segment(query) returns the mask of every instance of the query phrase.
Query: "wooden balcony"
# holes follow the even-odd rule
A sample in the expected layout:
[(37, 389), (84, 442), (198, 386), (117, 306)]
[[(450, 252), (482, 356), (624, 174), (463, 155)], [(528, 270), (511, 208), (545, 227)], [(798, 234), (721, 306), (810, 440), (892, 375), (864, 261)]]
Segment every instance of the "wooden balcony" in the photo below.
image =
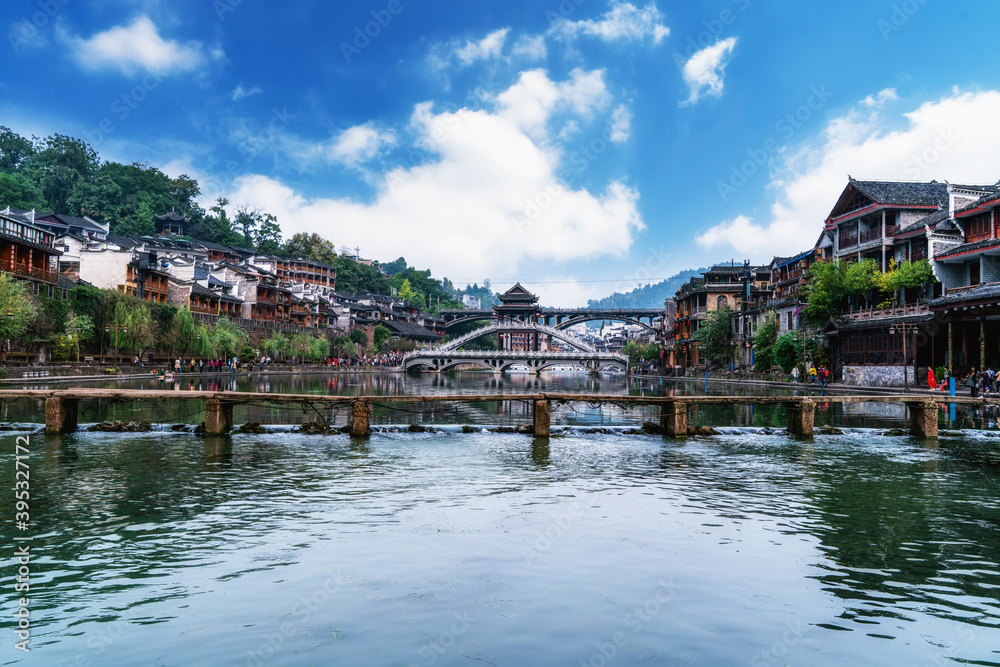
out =
[(12, 274), (30, 278), (44, 282), (54, 284), (58, 284), (58, 273), (38, 267), (31, 266), (27, 264), (14, 264)]
[(858, 235), (850, 235), (842, 234), (839, 239), (839, 248), (842, 249), (853, 247), (858, 245)]

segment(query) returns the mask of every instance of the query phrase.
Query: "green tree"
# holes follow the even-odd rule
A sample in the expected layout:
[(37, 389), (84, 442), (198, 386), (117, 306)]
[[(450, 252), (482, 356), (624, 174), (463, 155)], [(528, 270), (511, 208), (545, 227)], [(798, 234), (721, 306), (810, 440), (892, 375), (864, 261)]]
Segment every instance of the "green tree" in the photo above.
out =
[(33, 209), (40, 210), (46, 206), (43, 194), (40, 189), (26, 177), (18, 173), (9, 174), (0, 172), (0, 203), (3, 207), (10, 206), (14, 208), (29, 210)]
[(859, 297), (867, 307), (870, 303), (873, 292), (878, 289), (880, 269), (876, 260), (870, 258), (852, 264), (846, 269), (844, 280), (844, 286), (848, 295)]
[(803, 289), (807, 299), (807, 305), (803, 313), (803, 319), (812, 326), (825, 326), (828, 321), (839, 316), (842, 309), (844, 299), (848, 292), (846, 284), (846, 267), (844, 263), (819, 261), (811, 265), (807, 271), (805, 285)]
[(795, 332), (788, 332), (777, 339), (773, 347), (774, 353), (774, 360), (786, 373), (790, 372), (794, 366), (803, 362), (803, 336)]
[(290, 353), (300, 359), (304, 358), (308, 355), (311, 337), (304, 333), (296, 333), (291, 336), (289, 340), (289, 345)]
[(386, 341), (390, 339), (392, 336), (391, 330), (380, 324), (375, 328), (373, 336), (374, 338), (374, 343), (373, 347), (376, 352), (381, 350)]
[(755, 368), (759, 369), (765, 372), (769, 371), (774, 364), (774, 346), (777, 336), (778, 327), (774, 319), (768, 316), (764, 323), (758, 330), (754, 343), (754, 354)]
[(251, 207), (249, 204), (243, 204), (237, 208), (237, 212), (234, 221), (233, 226), (243, 237), (242, 243), (247, 248), (253, 248), (256, 236), (262, 217), (262, 213), (259, 209)]
[(408, 267), (406, 260), (402, 256), (391, 262), (381, 265), (381, 269), (386, 275), (393, 276), (398, 273), (405, 271)]
[(699, 328), (694, 334), (692, 338), (699, 343), (699, 349), (701, 354), (714, 363), (721, 365), (728, 363), (732, 354), (732, 337), (731, 308), (727, 306), (715, 310), (709, 313)]
[(74, 213), (69, 204), (70, 199), (79, 185), (93, 178), (99, 167), (97, 152), (85, 142), (65, 135), (55, 134), (40, 142), (35, 152), (24, 160), (23, 173), (40, 188), (49, 206), (57, 213), (69, 214)]
[(197, 326), (194, 320), (193, 314), (188, 307), (182, 307), (175, 313), (172, 324), (174, 348), (184, 354), (189, 354), (193, 352), (195, 348), (195, 338)]
[(376, 268), (361, 264), (351, 258), (341, 255), (336, 257), (334, 264), (337, 271), (337, 288), (350, 292), (359, 292), (365, 289), (375, 294), (390, 295), (390, 283)]
[(10, 273), (0, 273), (0, 340), (12, 340), (21, 338), (28, 330), (38, 312), (38, 307), (23, 283), (16, 280)]
[(276, 217), (270, 213), (261, 214), (254, 238), (256, 248), (265, 253), (274, 253), (280, 250), (281, 246), (281, 230)]
[(357, 345), (367, 345), (368, 338), (365, 332), (356, 328), (349, 333), (349, 337), (350, 341)]
[(308, 234), (299, 232), (293, 235), (285, 244), (281, 250), (281, 254), (290, 258), (297, 258), (302, 257), (333, 266), (337, 258), (335, 248), (332, 242), (314, 233)]
[(280, 332), (274, 332), (269, 338), (262, 342), (262, 348), (266, 355), (276, 360), (282, 359), (288, 354), (289, 346), (289, 339)]
[(210, 336), (212, 346), (221, 354), (228, 358), (234, 357), (237, 353), (250, 338), (244, 329), (225, 317), (220, 317), (216, 322)]
[(397, 290), (397, 296), (401, 299), (412, 302), (416, 300), (417, 295), (408, 279), (404, 279)]
[(330, 354), (330, 342), (325, 336), (313, 336), (309, 342), (308, 349), (308, 358), (315, 363), (319, 363), (325, 360)]
[(35, 154), (35, 147), (31, 141), (21, 136), (4, 126), (0, 126), (0, 172), (11, 173), (21, 168), (27, 159)]
[(89, 315), (81, 314), (75, 316), (67, 321), (65, 327), (67, 334), (75, 348), (75, 360), (79, 362), (80, 354), (80, 344), (88, 342), (94, 338), (94, 323), (92, 319)]

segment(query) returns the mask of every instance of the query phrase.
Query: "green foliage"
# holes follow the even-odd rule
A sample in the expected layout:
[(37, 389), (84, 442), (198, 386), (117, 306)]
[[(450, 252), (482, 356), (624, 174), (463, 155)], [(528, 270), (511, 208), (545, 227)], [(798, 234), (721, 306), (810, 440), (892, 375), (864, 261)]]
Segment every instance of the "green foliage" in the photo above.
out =
[(276, 217), (269, 213), (265, 213), (260, 218), (255, 235), (254, 240), (256, 248), (262, 252), (272, 254), (280, 250), (281, 246), (281, 230)]
[(773, 351), (775, 363), (781, 367), (786, 373), (791, 371), (792, 368), (803, 361), (803, 336), (790, 331), (778, 338), (774, 344)]
[(393, 276), (409, 268), (406, 261), (402, 256), (392, 262), (386, 263), (381, 265), (381, 268), (384, 273), (389, 276)]
[(404, 279), (397, 289), (397, 296), (405, 301), (414, 302), (417, 296), (417, 292), (413, 289), (409, 279)]
[(273, 359), (283, 359), (288, 353), (290, 347), (288, 338), (280, 332), (274, 332), (270, 337), (262, 342), (262, 348), (265, 354)]
[(375, 268), (357, 262), (351, 258), (341, 255), (335, 258), (334, 266), (337, 270), (337, 288), (349, 292), (369, 291), (373, 293), (386, 295), (390, 294), (390, 288), (389, 281)]
[(754, 354), (755, 368), (765, 372), (769, 371), (775, 362), (774, 357), (774, 347), (777, 336), (778, 329), (776, 321), (772, 318), (768, 317), (758, 331), (754, 341)]
[[(12, 174), (0, 172), (0, 202), (5, 206), (28, 210), (32, 209), (41, 210), (46, 206), (44, 196), (40, 189), (26, 177), (17, 173)], [(2, 161), (2, 154), (0, 154), (0, 161)]]
[(27, 159), (34, 155), (36, 151), (31, 141), (22, 137), (4, 126), (0, 126), (0, 172), (11, 173), (22, 167)]
[(368, 341), (368, 338), (365, 332), (357, 329), (356, 329), (349, 332), (349, 337), (350, 341), (357, 345), (367, 345)]
[(727, 306), (710, 312), (692, 337), (698, 343), (701, 355), (720, 365), (728, 363), (732, 355), (731, 308)]
[(374, 349), (377, 351), (381, 350), (386, 341), (390, 339), (392, 336), (391, 330), (380, 324), (375, 328), (373, 336), (374, 338)]
[(249, 338), (245, 330), (241, 327), (225, 317), (220, 317), (216, 322), (209, 336), (212, 345), (218, 353), (228, 358), (235, 356)]
[(659, 356), (659, 347), (656, 345), (645, 345), (637, 341), (629, 341), (622, 349), (622, 353), (628, 356), (630, 363), (634, 364), (642, 362), (647, 362), (656, 360)]
[(36, 299), (38, 307), (36, 315), (29, 328), (29, 333), (33, 338), (44, 339), (51, 338), (54, 334), (63, 334), (70, 306), (68, 302), (59, 299), (41, 296)]
[(309, 342), (308, 351), (308, 356), (311, 361), (318, 363), (326, 359), (330, 354), (330, 342), (326, 337), (320, 336), (313, 336)]
[(844, 286), (848, 295), (859, 296), (867, 307), (870, 303), (873, 291), (878, 290), (880, 271), (878, 263), (875, 259), (870, 258), (850, 264), (844, 275)]
[[(388, 350), (395, 352), (408, 352), (416, 349), (416, 343), (410, 339), (402, 338), (397, 338), (388, 340)], [(496, 346), (496, 342), (494, 339), (494, 349)]]
[(844, 299), (847, 295), (846, 278), (846, 266), (839, 262), (817, 261), (809, 267), (806, 276), (806, 283), (803, 291), (807, 299), (807, 305), (802, 314), (804, 321), (814, 326), (824, 326), (829, 320), (838, 316), (841, 311)]
[(933, 272), (928, 260), (921, 260), (917, 262), (906, 261), (898, 265), (891, 261), (889, 270), (880, 277), (879, 286), (884, 292), (896, 292), (904, 288), (919, 288), (925, 286), (933, 277)]
[(74, 361), (78, 361), (78, 354), (76, 341), (68, 335), (59, 334), (52, 337), (54, 359), (61, 362)]
[(296, 233), (288, 240), (280, 250), (280, 254), (293, 259), (302, 257), (333, 266), (337, 258), (335, 248), (332, 242), (321, 237), (317, 234)]
[(0, 273), (0, 340), (19, 339), (26, 333), (39, 311), (38, 307), (25, 286), (8, 273)]
[(116, 292), (107, 291), (109, 319), (105, 326), (105, 335), (110, 344), (117, 342), (118, 350), (127, 350), (140, 353), (146, 348), (151, 347), (156, 342), (157, 327), (148, 302)]

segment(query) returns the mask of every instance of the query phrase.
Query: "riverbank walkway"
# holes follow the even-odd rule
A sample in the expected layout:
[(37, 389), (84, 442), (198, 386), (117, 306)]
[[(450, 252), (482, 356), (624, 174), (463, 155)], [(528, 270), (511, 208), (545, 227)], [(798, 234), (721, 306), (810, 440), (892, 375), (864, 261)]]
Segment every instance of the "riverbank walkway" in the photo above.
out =
[(85, 388), (41, 390), (0, 390), (0, 401), (29, 400), (44, 400), (46, 434), (64, 434), (76, 431), (78, 423), (78, 408), (80, 400), (99, 400), (115, 402), (203, 401), (205, 408), (205, 435), (226, 435), (233, 427), (233, 407), (247, 404), (294, 405), (314, 408), (350, 405), (349, 433), (356, 437), (366, 437), (371, 434), (370, 422), (373, 404), (462, 403), (518, 401), (532, 403), (532, 426), (535, 437), (549, 437), (552, 403), (571, 403), (660, 406), (660, 431), (669, 438), (687, 436), (688, 408), (700, 405), (781, 405), (786, 408), (788, 432), (794, 436), (809, 437), (813, 436), (816, 401), (827, 403), (904, 403), (909, 410), (911, 435), (935, 439), (938, 434), (938, 412), (940, 403), (1000, 404), (1000, 399), (959, 397), (931, 401), (926, 397), (881, 395), (861, 396), (639, 396), (596, 394), (563, 394), (557, 393), (411, 396), (337, 396), (306, 394), (279, 394), (248, 392), (230, 392)]

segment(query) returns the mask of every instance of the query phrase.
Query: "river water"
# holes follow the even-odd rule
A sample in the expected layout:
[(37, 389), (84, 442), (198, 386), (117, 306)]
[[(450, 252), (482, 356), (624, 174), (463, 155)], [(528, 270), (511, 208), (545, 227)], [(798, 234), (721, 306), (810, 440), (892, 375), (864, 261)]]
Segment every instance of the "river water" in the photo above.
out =
[[(375, 433), (368, 441), (287, 432), (207, 438), (180, 432), (30, 434), (31, 535), (31, 654), (16, 650), (11, 630), (0, 645), (0, 663), (52, 665), (688, 665), (1000, 665), (1000, 439), (994, 430), (951, 432), (936, 443), (878, 434), (904, 418), (877, 405), (818, 411), (816, 421), (845, 427), (845, 433), (802, 440), (756, 431), (783, 423), (782, 409), (713, 408), (696, 416), (702, 423), (734, 427), (724, 435), (678, 440), (590, 431), (587, 426), (633, 424), (649, 416), (624, 407), (562, 407), (552, 422), (579, 427), (546, 442), (526, 436), (491, 433)], [(519, 406), (485, 404), (428, 417), (394, 409), (393, 394), (573, 391), (628, 394), (702, 391), (701, 386), (630, 382), (622, 377), (453, 375), (442, 378), (356, 374), (263, 379), (274, 392), (385, 394), (380, 423), (524, 423)], [(91, 405), (80, 421), (144, 417), (163, 424), (198, 421), (194, 402), (151, 406)], [(8, 489), (14, 488), (14, 433), (0, 433), (2, 474)], [(14, 626), (16, 562), (5, 560), (5, 627)], [(24, 422), (42, 419), (34, 402), (4, 404), (2, 420)], [(993, 416), (943, 412), (953, 427), (989, 426)], [(13, 544), (13, 499), (2, 501), (8, 545)], [(228, 388), (257, 390), (263, 381), (254, 376)]]

